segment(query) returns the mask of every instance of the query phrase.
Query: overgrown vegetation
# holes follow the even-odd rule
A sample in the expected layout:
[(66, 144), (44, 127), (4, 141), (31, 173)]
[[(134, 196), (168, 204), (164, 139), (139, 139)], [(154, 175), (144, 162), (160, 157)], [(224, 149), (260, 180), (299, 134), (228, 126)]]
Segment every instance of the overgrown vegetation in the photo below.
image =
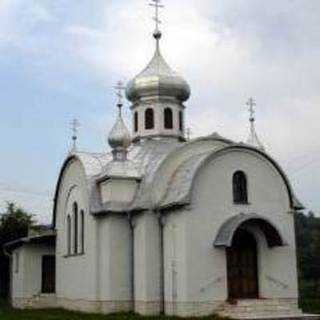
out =
[(307, 312), (313, 312), (320, 313), (320, 218), (316, 216), (311, 210), (307, 215), (300, 213), (295, 216), (296, 228), (297, 250), (298, 262), (299, 282), (300, 296), (300, 306)]

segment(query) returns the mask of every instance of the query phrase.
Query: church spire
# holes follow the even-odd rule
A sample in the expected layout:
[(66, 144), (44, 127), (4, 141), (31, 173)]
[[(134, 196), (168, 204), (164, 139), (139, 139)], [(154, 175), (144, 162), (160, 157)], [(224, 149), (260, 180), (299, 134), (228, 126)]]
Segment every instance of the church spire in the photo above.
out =
[(188, 84), (184, 79), (171, 69), (160, 52), (160, 40), (162, 36), (159, 26), (161, 22), (159, 15), (160, 9), (164, 8), (160, 0), (150, 0), (153, 2), (149, 4), (155, 9), (155, 14), (153, 18), (155, 22), (155, 29), (152, 35), (156, 41), (156, 46), (154, 54), (151, 60), (144, 70), (141, 72), (128, 83), (126, 90), (126, 95), (129, 101), (132, 103), (131, 108), (133, 115), (133, 141), (137, 141), (145, 138), (172, 138), (181, 140), (185, 140), (184, 133), (184, 115), (185, 109), (184, 102), (188, 100), (190, 96), (190, 88)]
[(248, 102), (245, 104), (250, 107), (249, 108), (250, 118), (249, 117), (250, 125), (250, 132), (249, 136), (247, 140), (247, 144), (251, 145), (263, 151), (265, 151), (265, 149), (263, 145), (259, 139), (255, 128), (255, 109), (256, 103), (254, 99), (253, 98), (249, 98)]
[(112, 151), (114, 161), (123, 161), (127, 159), (127, 150), (131, 143), (131, 137), (129, 132), (124, 122), (122, 117), (123, 97), (123, 91), (125, 88), (122, 82), (120, 80), (115, 87), (118, 100), (117, 104), (118, 110), (118, 117), (115, 124), (111, 130), (108, 139), (109, 144), (113, 150)]

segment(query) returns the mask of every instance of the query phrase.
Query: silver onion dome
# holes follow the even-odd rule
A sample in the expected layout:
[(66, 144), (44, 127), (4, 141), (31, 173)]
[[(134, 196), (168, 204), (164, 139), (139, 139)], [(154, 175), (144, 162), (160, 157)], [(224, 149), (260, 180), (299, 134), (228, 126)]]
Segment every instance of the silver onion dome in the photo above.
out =
[(158, 41), (157, 39), (157, 45), (155, 53), (152, 59), (146, 68), (132, 80), (127, 84), (126, 93), (127, 99), (132, 102), (145, 97), (162, 96), (175, 98), (182, 102), (188, 100), (191, 92), (188, 84), (184, 79), (171, 69), (161, 54)]
[(131, 137), (129, 132), (123, 120), (121, 112), (122, 105), (118, 104), (119, 111), (117, 120), (110, 132), (108, 138), (108, 142), (110, 146), (113, 150), (125, 150), (130, 146), (131, 142)]

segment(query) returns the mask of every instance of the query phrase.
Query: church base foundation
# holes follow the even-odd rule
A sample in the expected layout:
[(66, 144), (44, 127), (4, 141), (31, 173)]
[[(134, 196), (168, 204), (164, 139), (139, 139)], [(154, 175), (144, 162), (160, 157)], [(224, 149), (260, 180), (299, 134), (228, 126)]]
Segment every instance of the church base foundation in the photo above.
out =
[(11, 303), (12, 307), (18, 309), (41, 309), (56, 308), (58, 307), (57, 300), (55, 294), (42, 294), (36, 296), (20, 298), (21, 297), (16, 297), (12, 298)]

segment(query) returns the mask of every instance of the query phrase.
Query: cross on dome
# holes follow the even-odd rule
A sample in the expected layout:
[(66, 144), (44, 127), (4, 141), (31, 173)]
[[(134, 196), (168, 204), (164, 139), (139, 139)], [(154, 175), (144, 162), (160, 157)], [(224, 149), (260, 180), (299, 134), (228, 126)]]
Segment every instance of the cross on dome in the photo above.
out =
[(129, 132), (123, 120), (122, 116), (121, 111), (123, 104), (123, 91), (125, 87), (122, 81), (118, 81), (114, 89), (116, 90), (116, 94), (118, 98), (117, 107), (119, 108), (119, 112), (116, 121), (109, 134), (108, 139), (109, 144), (112, 149), (113, 159), (116, 161), (125, 161), (127, 158), (127, 150), (131, 143), (131, 137)]
[(159, 25), (162, 23), (159, 16), (160, 16), (160, 10), (158, 9), (163, 9), (164, 7), (165, 6), (161, 4), (161, 0), (152, 0), (152, 3), (148, 4), (152, 7), (154, 7), (155, 11), (155, 15), (154, 15), (153, 19), (155, 22), (155, 27), (154, 36), (157, 41), (161, 38), (162, 34), (159, 28)]
[(123, 105), (123, 95), (124, 97), (123, 93), (126, 88), (124, 85), (124, 84), (121, 80), (117, 82), (116, 86), (114, 86), (115, 91), (116, 89), (116, 94), (118, 98), (118, 102), (117, 104), (119, 108), (120, 106), (120, 109)]

